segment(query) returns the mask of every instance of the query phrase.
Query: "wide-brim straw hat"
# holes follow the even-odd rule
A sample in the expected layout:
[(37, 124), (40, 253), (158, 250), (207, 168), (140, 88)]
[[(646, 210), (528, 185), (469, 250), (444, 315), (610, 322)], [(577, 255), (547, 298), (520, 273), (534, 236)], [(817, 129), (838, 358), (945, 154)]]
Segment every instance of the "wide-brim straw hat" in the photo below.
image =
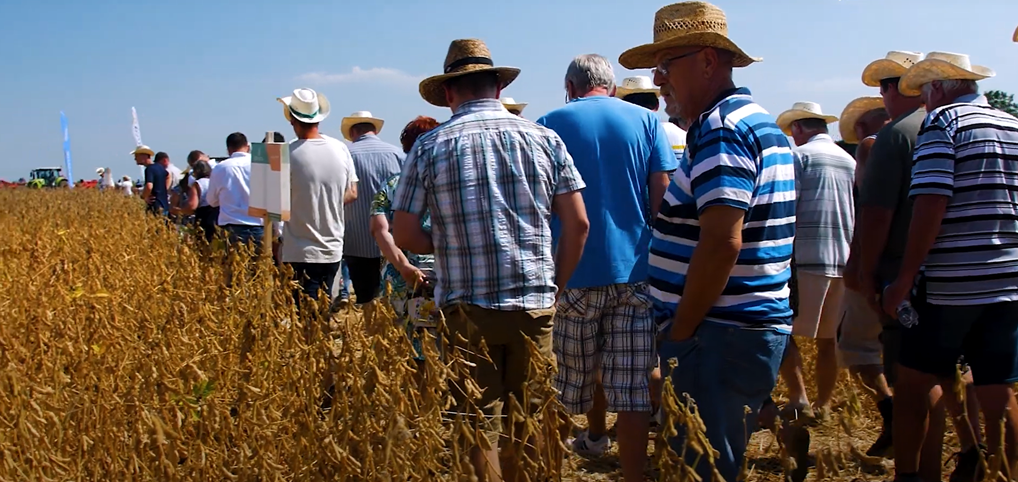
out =
[(105, 169), (101, 167), (96, 169), (96, 174), (101, 175), (105, 173)]
[(129, 153), (131, 155), (146, 154), (150, 156), (154, 156), (155, 152), (147, 146), (143, 145), (137, 147)]
[(840, 115), (839, 124), (839, 131), (841, 136), (844, 141), (850, 144), (858, 144), (860, 141), (857, 136), (855, 130), (855, 125), (863, 115), (874, 110), (881, 109), (886, 109), (881, 96), (864, 96), (853, 100), (848, 104)]
[(1018, 42), (1018, 28), (1016, 28), (1015, 32), (1014, 32), (1012, 40), (1014, 41), (1012, 42)]
[(657, 63), (655, 54), (664, 49), (687, 46), (712, 47), (728, 51), (734, 54), (733, 67), (744, 67), (763, 59), (750, 57), (728, 37), (727, 21), (724, 11), (718, 7), (706, 2), (684, 2), (665, 6), (657, 11), (653, 27), (654, 37), (652, 43), (638, 46), (624, 52), (619, 59), (620, 64), (629, 69), (654, 68)]
[(528, 103), (520, 103), (516, 102), (514, 98), (510, 97), (502, 97), (500, 100), (502, 104), (507, 110), (512, 111), (514, 110), (520, 113), (525, 109)]
[(781, 113), (777, 118), (776, 123), (786, 135), (791, 135), (791, 125), (796, 121), (806, 119), (820, 119), (825, 121), (829, 124), (838, 121), (838, 117), (824, 114), (819, 104), (812, 102), (796, 102), (792, 108)]
[(380, 132), (384, 124), (384, 120), (373, 116), (370, 111), (357, 111), (348, 116), (343, 118), (341, 122), (341, 132), (345, 139), (352, 142), (354, 139), (351, 138), (350, 131), (351, 127), (358, 124), (365, 123), (371, 124), (374, 128), (376, 134)]
[(452, 41), (449, 47), (442, 74), (425, 78), (419, 85), (419, 91), (423, 99), (433, 105), (441, 107), (448, 107), (443, 86), (446, 81), (457, 77), (480, 72), (493, 72), (497, 74), (501, 87), (504, 88), (516, 79), (520, 73), (520, 69), (513, 67), (495, 67), (491, 54), (484, 42), (478, 39), (458, 39)]
[(872, 87), (879, 87), (882, 80), (894, 78), (900, 78), (906, 71), (917, 63), (922, 60), (923, 54), (918, 52), (900, 51), (891, 51), (886, 54), (885, 58), (876, 60), (867, 65), (864, 69), (862, 75), (862, 82), (866, 85)]
[(899, 82), (898, 89), (901, 94), (908, 96), (917, 96), (921, 94), (922, 86), (933, 81), (942, 80), (981, 80), (995, 76), (995, 72), (987, 67), (970, 64), (969, 55), (945, 52), (931, 52), (921, 61), (911, 68), (904, 74)]
[(652, 93), (660, 95), (660, 88), (655, 85), (649, 76), (636, 76), (624, 78), (621, 84), (616, 87), (615, 97), (622, 99), (628, 95), (642, 93)]
[(325, 120), (329, 115), (331, 111), (331, 106), (326, 96), (309, 88), (299, 88), (294, 90), (291, 96), (277, 98), (277, 100), (283, 104), (283, 113), (288, 122), (295, 118), (300, 121), (307, 124), (316, 124)]

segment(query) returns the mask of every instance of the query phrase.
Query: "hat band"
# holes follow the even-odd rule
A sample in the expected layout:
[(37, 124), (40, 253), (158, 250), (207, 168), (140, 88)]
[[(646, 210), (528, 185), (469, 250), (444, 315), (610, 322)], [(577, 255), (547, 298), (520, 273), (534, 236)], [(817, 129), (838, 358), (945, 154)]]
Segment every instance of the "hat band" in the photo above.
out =
[(319, 109), (310, 114), (304, 114), (296, 111), (291, 107), (289, 107), (289, 111), (290, 111), (292, 115), (296, 116), (303, 119), (314, 119), (319, 113)]
[(467, 65), (473, 65), (480, 64), (489, 66), (493, 66), (493, 62), (490, 58), (482, 57), (466, 57), (455, 61), (446, 66), (443, 72), (447, 74), (454, 70)]

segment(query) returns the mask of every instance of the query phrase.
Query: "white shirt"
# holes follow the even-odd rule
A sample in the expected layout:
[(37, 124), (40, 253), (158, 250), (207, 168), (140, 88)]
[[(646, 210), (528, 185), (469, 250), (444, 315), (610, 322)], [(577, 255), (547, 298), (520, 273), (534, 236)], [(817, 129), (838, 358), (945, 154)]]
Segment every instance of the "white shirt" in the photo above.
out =
[(337, 263), (343, 258), (345, 227), (343, 198), (346, 192), (358, 181), (350, 152), (346, 145), (334, 138), (323, 135), (321, 139), (299, 140), (290, 144), (291, 209), (290, 219), (283, 227), (283, 242), (281, 256), (283, 262), (322, 263)]
[(124, 195), (129, 196), (133, 196), (133, 183), (128, 180), (123, 180), (119, 182), (118, 181), (117, 185), (123, 192)]
[(212, 170), (206, 195), (206, 200), (210, 206), (220, 208), (217, 224), (221, 226), (232, 224), (236, 225), (263, 226), (262, 218), (248, 215), (250, 191), (251, 155), (243, 152), (236, 152), (228, 159), (220, 163)]
[(182, 170), (177, 167), (173, 164), (169, 163), (166, 168), (168, 172), (170, 179), (170, 189), (172, 189), (179, 185), (179, 184), (183, 178)]
[(686, 145), (687, 132), (685, 131), (669, 121), (665, 121), (661, 123), (664, 130), (672, 147), (672, 149), (677, 159), (681, 161)]

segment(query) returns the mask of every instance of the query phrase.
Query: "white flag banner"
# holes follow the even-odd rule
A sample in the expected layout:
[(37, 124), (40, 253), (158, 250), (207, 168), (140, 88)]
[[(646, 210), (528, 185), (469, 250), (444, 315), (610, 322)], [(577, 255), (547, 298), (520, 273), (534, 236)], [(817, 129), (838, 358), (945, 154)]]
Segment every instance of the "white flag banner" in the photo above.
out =
[(133, 120), (132, 129), (134, 138), (137, 146), (143, 145), (141, 138), (140, 132), (140, 128), (137, 113), (135, 107), (132, 107), (132, 116)]

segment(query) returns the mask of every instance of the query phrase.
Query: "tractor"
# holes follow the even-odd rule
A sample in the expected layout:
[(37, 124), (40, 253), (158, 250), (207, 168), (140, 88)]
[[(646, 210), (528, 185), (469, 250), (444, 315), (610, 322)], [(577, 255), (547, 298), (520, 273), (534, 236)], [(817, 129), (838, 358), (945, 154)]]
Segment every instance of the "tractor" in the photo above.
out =
[(30, 174), (30, 179), (27, 184), (27, 187), (37, 189), (47, 187), (58, 187), (63, 188), (68, 186), (68, 182), (66, 178), (61, 175), (62, 169), (57, 167), (45, 167), (32, 170)]

